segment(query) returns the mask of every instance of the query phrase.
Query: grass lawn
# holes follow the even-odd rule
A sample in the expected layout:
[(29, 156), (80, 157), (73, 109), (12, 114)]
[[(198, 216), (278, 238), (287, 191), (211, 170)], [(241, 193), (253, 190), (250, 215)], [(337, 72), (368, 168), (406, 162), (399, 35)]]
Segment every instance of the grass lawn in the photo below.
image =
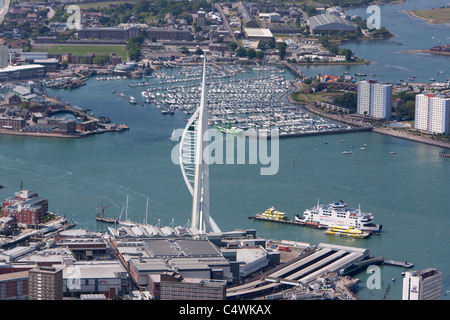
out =
[(93, 53), (97, 55), (109, 55), (112, 53), (122, 56), (122, 61), (127, 61), (127, 51), (125, 45), (61, 45), (44, 45), (34, 46), (32, 51), (46, 51), (50, 54), (57, 54), (70, 53), (73, 55), (86, 55), (90, 53)]
[(119, 4), (127, 2), (128, 1), (103, 1), (101, 2), (83, 3), (75, 3), (75, 5), (79, 6), (81, 10), (86, 9), (94, 8), (96, 9), (102, 7), (109, 7), (109, 4), (113, 3), (115, 4)]
[(416, 10), (414, 12), (416, 15), (429, 21), (429, 23), (436, 24), (445, 23), (449, 23), (450, 21), (450, 8), (435, 8), (437, 9)]

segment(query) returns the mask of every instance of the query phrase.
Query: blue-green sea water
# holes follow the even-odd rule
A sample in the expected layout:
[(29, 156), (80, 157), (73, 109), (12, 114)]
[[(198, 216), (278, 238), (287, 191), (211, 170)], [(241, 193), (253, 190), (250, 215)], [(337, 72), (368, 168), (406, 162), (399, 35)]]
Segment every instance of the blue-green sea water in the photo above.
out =
[[(259, 236), (271, 239), (282, 239), (306, 242), (316, 245), (322, 242), (369, 248), (372, 255), (400, 261), (407, 260), (415, 264), (414, 269), (437, 268), (443, 275), (443, 299), (449, 299), (444, 293), (450, 289), (450, 258), (448, 254), (450, 236), (449, 199), (450, 159), (439, 157), (440, 148), (370, 132), (334, 135), (280, 139), (280, 168), (276, 175), (260, 176), (260, 165), (211, 165), (210, 170), (210, 212), (223, 231), (255, 227)], [(190, 217), (191, 197), (184, 183), (179, 167), (171, 162), (171, 151), (175, 144), (169, 140), (173, 128), (185, 127), (185, 114), (164, 115), (153, 105), (133, 105), (115, 95), (112, 90), (140, 97), (141, 87), (128, 87), (129, 83), (139, 80), (97, 81), (90, 79), (87, 86), (72, 90), (48, 90), (49, 94), (79, 106), (92, 109), (95, 115), (108, 117), (117, 124), (124, 123), (131, 128), (127, 132), (96, 135), (83, 139), (60, 139), (6, 136), (0, 136), (0, 184), (6, 187), (0, 190), (0, 200), (10, 196), (22, 186), (49, 199), (49, 209), (75, 220), (79, 227), (94, 230), (105, 230), (105, 225), (95, 222), (95, 215), (100, 208), (102, 196), (105, 204), (112, 204), (107, 210), (109, 216), (119, 216), (129, 195), (128, 218), (142, 222), (145, 218), (146, 201), (149, 197), (149, 223), (185, 225)], [(366, 239), (346, 239), (328, 236), (321, 230), (249, 220), (249, 216), (273, 206), (286, 213), (291, 218), (316, 204), (318, 197), (321, 203), (327, 203), (341, 199), (374, 215), (376, 223), (383, 224), (383, 233)], [(363, 271), (355, 276), (362, 280), (358, 294), (361, 299), (401, 300), (401, 268), (384, 266), (381, 270), (382, 288), (368, 290), (365, 282), (369, 275)], [(406, 34), (406, 30), (414, 27), (429, 28), (424, 22), (415, 20), (399, 12), (398, 8), (413, 6), (427, 7), (428, 1), (416, 0), (397, 6), (383, 6), (395, 21), (401, 15), (410, 25), (391, 30), (403, 36), (403, 42), (414, 38), (414, 34)], [(373, 45), (368, 48), (359, 44), (353, 45), (357, 55), (364, 56), (366, 50), (373, 58), (377, 49), (382, 56), (384, 47)], [(430, 56), (433, 66), (430, 70), (443, 69), (442, 57)], [(416, 55), (404, 54), (400, 60), (391, 63), (400, 65), (406, 58), (416, 62)], [(426, 78), (429, 74), (417, 67), (416, 76)], [(341, 66), (327, 68), (328, 73), (339, 73)], [(353, 155), (342, 155), (342, 151), (352, 146)], [(363, 144), (367, 144), (367, 150), (359, 149)], [(431, 26), (436, 30), (441, 30), (442, 26)]]

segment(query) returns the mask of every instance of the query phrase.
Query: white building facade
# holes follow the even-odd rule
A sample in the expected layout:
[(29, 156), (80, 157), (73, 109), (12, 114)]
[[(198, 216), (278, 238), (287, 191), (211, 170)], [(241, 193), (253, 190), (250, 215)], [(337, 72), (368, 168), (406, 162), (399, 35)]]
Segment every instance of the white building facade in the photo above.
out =
[(406, 272), (403, 281), (403, 285), (402, 300), (440, 300), (441, 288), (442, 274), (433, 268), (429, 268), (421, 271)]
[(450, 98), (445, 97), (444, 95), (426, 94), (416, 94), (415, 113), (415, 129), (421, 130), (433, 133), (449, 135), (450, 133)]
[(391, 118), (392, 102), (392, 85), (388, 84), (378, 83), (372, 79), (368, 81), (358, 81), (358, 88), (357, 113), (368, 116), (378, 119), (388, 120)]

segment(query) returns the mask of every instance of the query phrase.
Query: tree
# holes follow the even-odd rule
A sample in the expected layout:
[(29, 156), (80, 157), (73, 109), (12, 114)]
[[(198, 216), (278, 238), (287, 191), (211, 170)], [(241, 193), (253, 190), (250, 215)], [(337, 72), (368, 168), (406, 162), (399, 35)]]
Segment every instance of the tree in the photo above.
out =
[(252, 59), (256, 57), (257, 55), (256, 50), (252, 48), (246, 50), (246, 54), (249, 59)]
[(67, 60), (63, 60), (61, 63), (61, 67), (64, 69), (66, 69), (68, 66), (68, 61)]
[(93, 62), (93, 64), (101, 65), (105, 65), (109, 63), (110, 61), (109, 56), (105, 55), (101, 55), (103, 56), (98, 56), (94, 57)]
[(285, 58), (286, 54), (286, 50), (287, 44), (284, 42), (278, 42), (277, 45), (277, 47), (279, 51), (279, 57), (282, 61)]
[(260, 60), (264, 59), (264, 52), (262, 51), (256, 51), (256, 58)]
[(227, 45), (227, 49), (230, 51), (235, 51), (238, 47), (237, 43), (235, 42), (231, 42)]
[(246, 57), (247, 53), (246, 49), (241, 47), (242, 48), (240, 48), (236, 51), (236, 55), (239, 57)]
[(195, 52), (196, 55), (203, 55), (204, 54), (203, 50), (199, 47), (198, 46)]

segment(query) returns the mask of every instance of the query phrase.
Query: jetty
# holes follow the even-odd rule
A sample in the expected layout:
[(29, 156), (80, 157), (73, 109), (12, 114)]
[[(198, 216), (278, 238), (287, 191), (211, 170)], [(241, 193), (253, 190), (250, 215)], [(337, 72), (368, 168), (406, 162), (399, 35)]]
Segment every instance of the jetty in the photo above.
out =
[(410, 263), (405, 260), (404, 262), (391, 260), (385, 259), (384, 258), (383, 264), (386, 265), (399, 266), (397, 267), (410, 268), (414, 266), (414, 264), (412, 263)]
[(284, 220), (272, 220), (255, 216), (251, 216), (247, 219), (252, 219), (261, 221), (270, 222), (280, 223), (287, 224), (303, 226), (310, 227), (318, 229), (325, 229), (329, 228), (327, 226), (316, 223), (314, 223), (302, 222), (288, 219)]

